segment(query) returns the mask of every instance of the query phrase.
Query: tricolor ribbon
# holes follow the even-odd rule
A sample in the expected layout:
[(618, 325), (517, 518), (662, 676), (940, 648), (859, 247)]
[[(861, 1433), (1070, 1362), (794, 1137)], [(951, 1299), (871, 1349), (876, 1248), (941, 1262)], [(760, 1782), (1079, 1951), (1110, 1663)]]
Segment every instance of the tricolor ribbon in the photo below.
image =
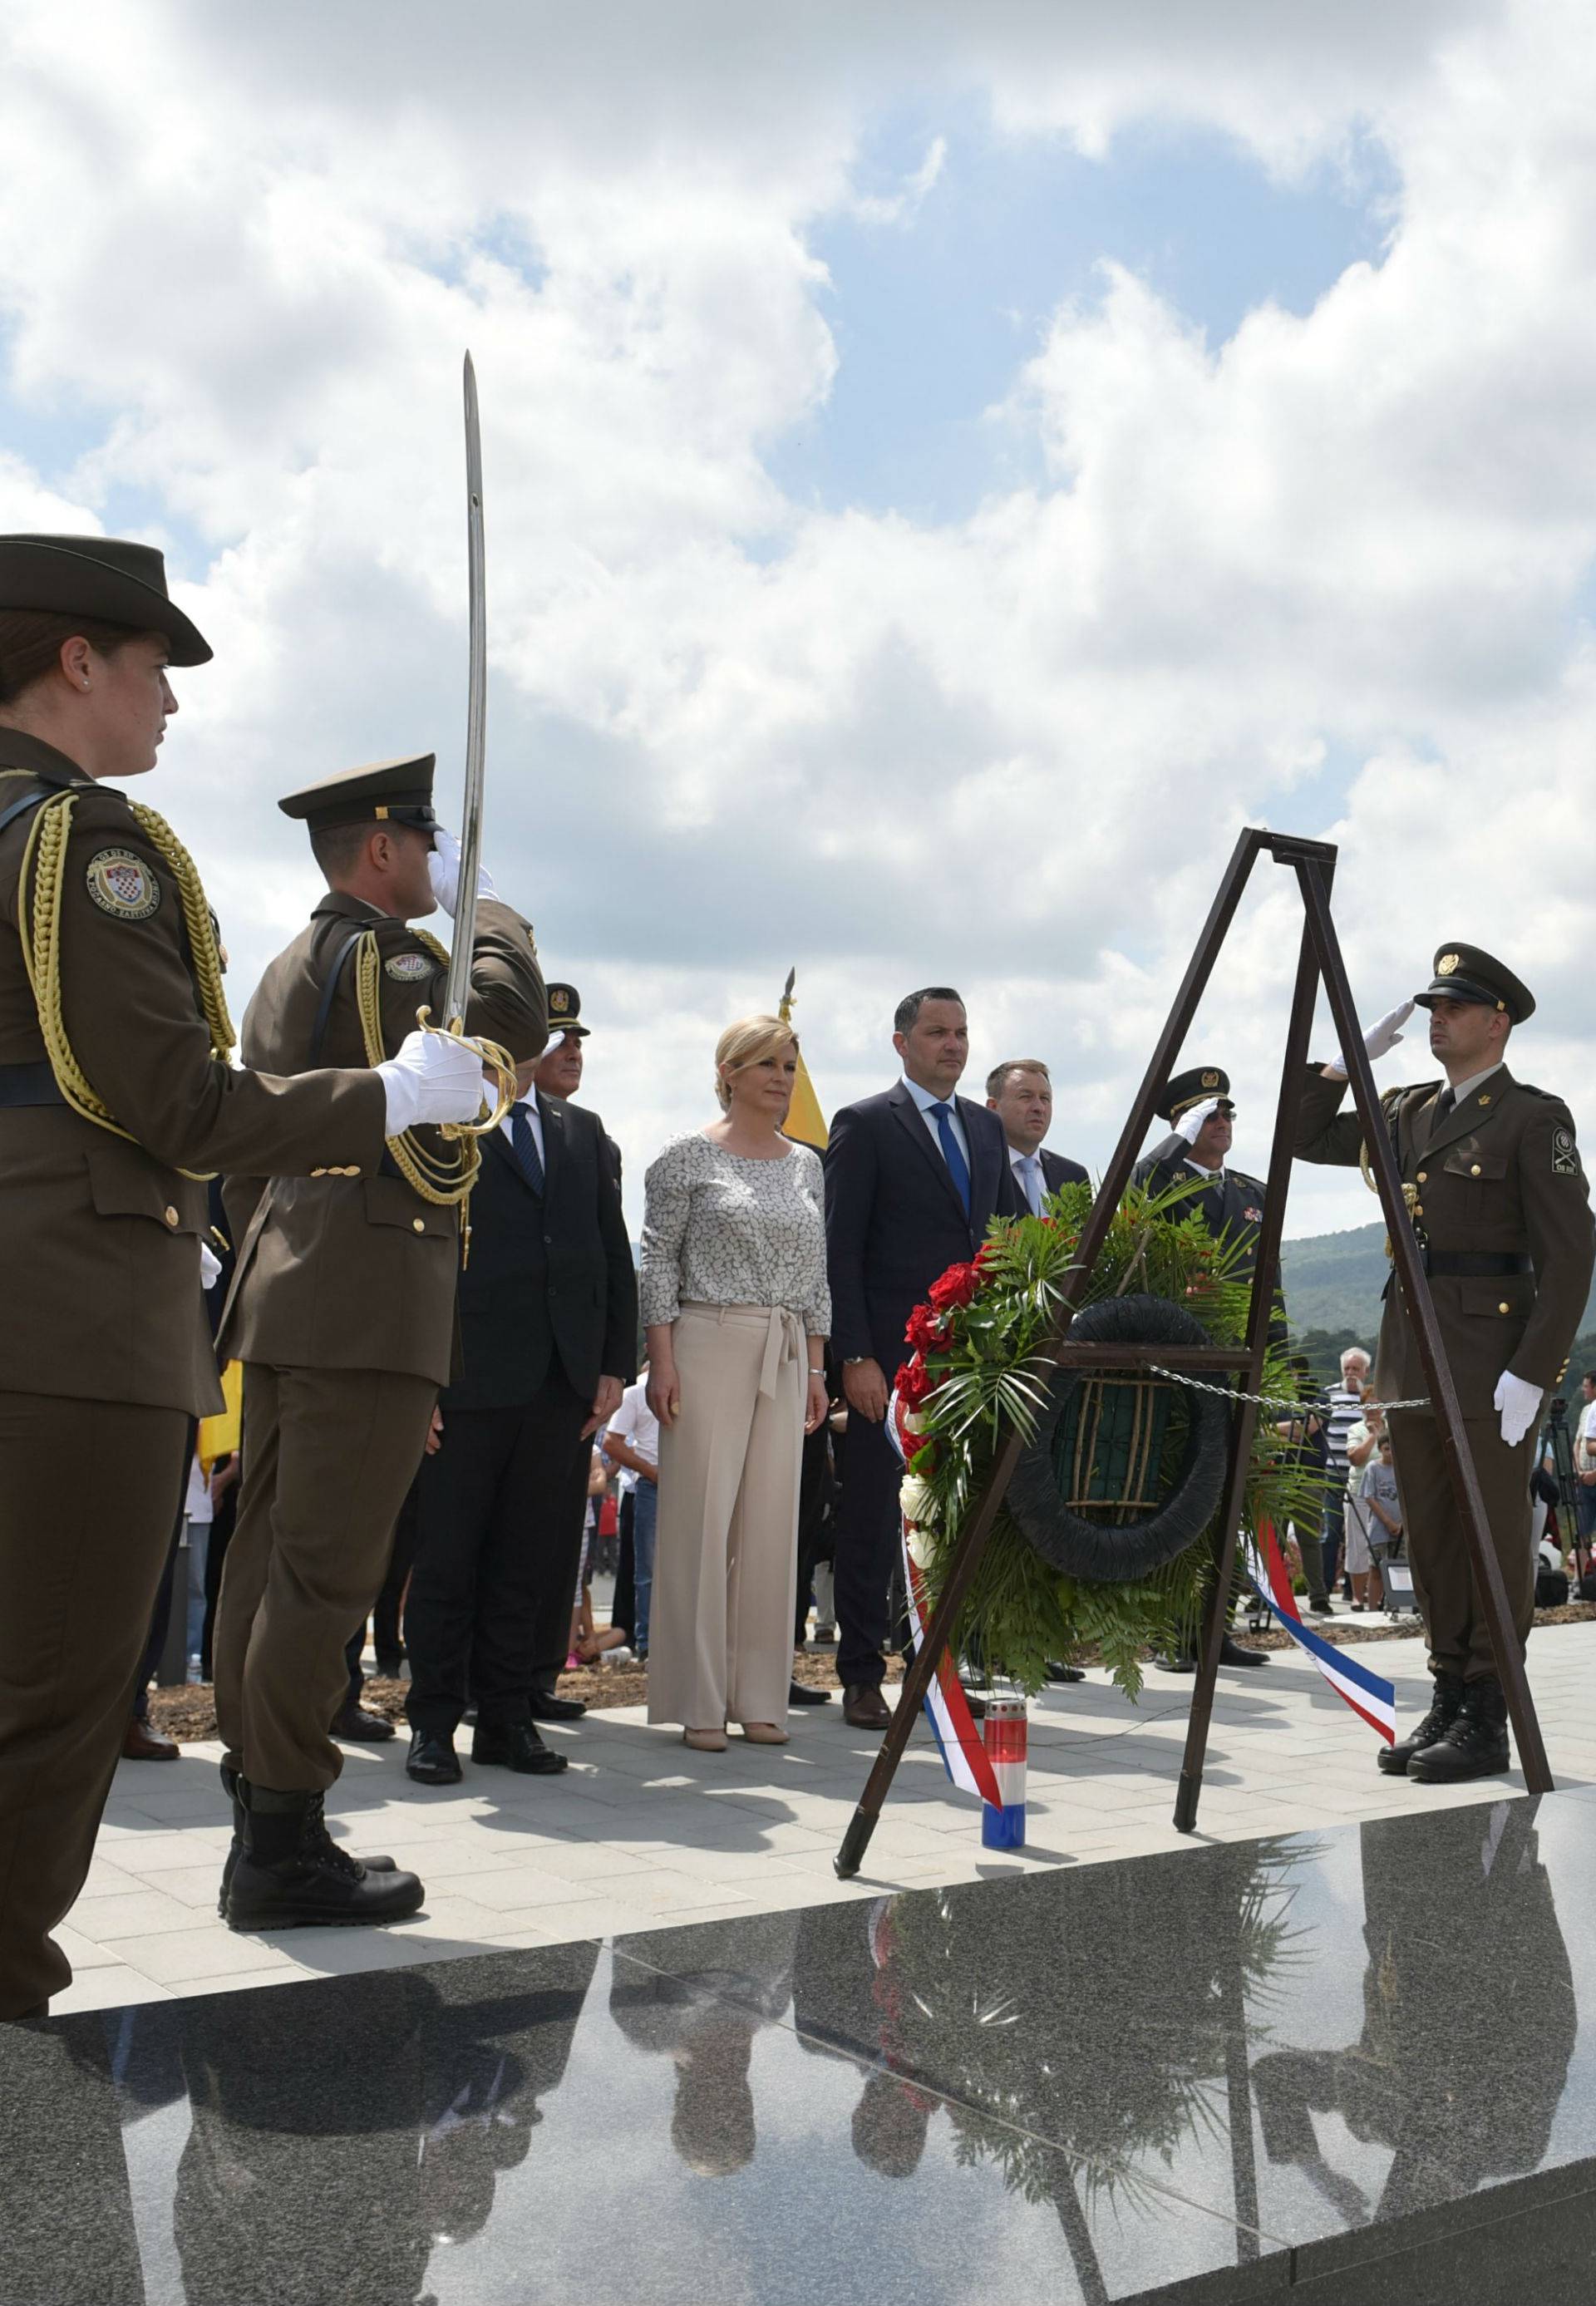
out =
[[(999, 1810), (1003, 1807), (1003, 1795), (949, 1651), (945, 1644), (924, 1700), (925, 1713), (949, 1777), (954, 1784)], [(906, 1597), (913, 1646), (917, 1656), (924, 1643), (929, 1615), (924, 1574), (910, 1546), (912, 1525), (900, 1515)], [(907, 1410), (895, 1392), (889, 1405), (886, 1430), (899, 1455), (907, 1464), (909, 1451), (903, 1422)]]
[(1395, 1740), (1395, 1685), (1376, 1675), (1302, 1622), (1288, 1573), (1272, 1525), (1266, 1523), (1260, 1528), (1261, 1545), (1248, 1538), (1245, 1550), (1248, 1576), (1261, 1602), (1289, 1637), (1305, 1651), (1335, 1693), (1389, 1744)]

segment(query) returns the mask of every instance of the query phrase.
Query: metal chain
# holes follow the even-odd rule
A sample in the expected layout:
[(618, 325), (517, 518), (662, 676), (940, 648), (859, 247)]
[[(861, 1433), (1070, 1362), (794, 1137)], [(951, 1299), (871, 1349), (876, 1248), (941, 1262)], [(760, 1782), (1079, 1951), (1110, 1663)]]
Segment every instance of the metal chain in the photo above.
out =
[[(1148, 1364), (1149, 1371), (1175, 1384), (1218, 1396), (1232, 1401), (1239, 1400), (1297, 1415), (1313, 1413), (1316, 1405), (1296, 1398), (1287, 1399), (1248, 1392), (1238, 1387), (1207, 1383), (1185, 1372), (1174, 1371), (1156, 1364)], [(1364, 1404), (1363, 1408), (1373, 1407), (1384, 1412), (1430, 1409), (1433, 1405), (1426, 1398)]]

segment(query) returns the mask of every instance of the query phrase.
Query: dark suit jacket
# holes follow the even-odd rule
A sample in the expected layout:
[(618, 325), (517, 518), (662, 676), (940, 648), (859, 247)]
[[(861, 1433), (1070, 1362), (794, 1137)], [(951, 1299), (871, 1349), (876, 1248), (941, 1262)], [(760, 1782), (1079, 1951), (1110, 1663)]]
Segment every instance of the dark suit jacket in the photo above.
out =
[(602, 1373), (630, 1380), (636, 1375), (636, 1278), (602, 1124), (593, 1112), (537, 1094), (543, 1142), (546, 1189), (541, 1200), (532, 1191), (501, 1130), (482, 1141), (482, 1166), (470, 1203), (471, 1251), (458, 1287), (464, 1373), (443, 1396), (446, 1409), (503, 1407), (527, 1402), (539, 1391), (557, 1357), (575, 1391), (590, 1400)]
[(1066, 1183), (1085, 1183), (1088, 1181), (1087, 1169), (1081, 1165), (1045, 1147), (1040, 1149), (1044, 1183), (1048, 1193), (1054, 1191)]
[(972, 1258), (994, 1215), (1012, 1217), (1026, 1213), (1001, 1125), (994, 1114), (961, 1097), (954, 1100), (969, 1149), (973, 1212), (968, 1218), (950, 1173), (906, 1087), (900, 1080), (887, 1091), (841, 1110), (833, 1118), (824, 1159), (828, 1269), (832, 1304), (832, 1349), (841, 1359), (874, 1356), (891, 1378), (905, 1355), (904, 1329), (909, 1314), (943, 1269)]

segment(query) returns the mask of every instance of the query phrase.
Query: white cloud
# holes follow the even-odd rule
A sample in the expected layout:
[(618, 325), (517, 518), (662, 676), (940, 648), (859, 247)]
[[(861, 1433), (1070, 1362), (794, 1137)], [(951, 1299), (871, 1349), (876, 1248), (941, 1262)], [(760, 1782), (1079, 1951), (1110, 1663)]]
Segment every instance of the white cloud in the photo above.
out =
[[(0, 294), (18, 425), (79, 446), (0, 458), (0, 525), (134, 526), (166, 543), (218, 662), (191, 679), (157, 796), (193, 839), (245, 980), (293, 928), (314, 884), (274, 795), (351, 761), (433, 743), (453, 792), (465, 712), (458, 354), (469, 340), (483, 382), (493, 664), (490, 851), (499, 880), (537, 918), (550, 972), (576, 976), (598, 1024), (589, 1085), (638, 1171), (655, 1142), (705, 1109), (708, 1047), (732, 1010), (772, 1000), (792, 960), (816, 1080), (832, 1103), (886, 1079), (891, 1002), (910, 983), (952, 976), (971, 997), (980, 1066), (1020, 1045), (1054, 1059), (1064, 1144), (1104, 1157), (1241, 822), (1263, 817), (1343, 841), (1336, 899), (1355, 981), (1375, 1013), (1410, 986), (1440, 937), (1497, 941), (1544, 996), (1527, 1071), (1578, 1096), (1590, 1053), (1577, 964), (1591, 919), (1577, 823), (1596, 722), (1581, 589), (1596, 545), (1594, 33), (1573, 5), (1051, 5), (755, 12), (727, 0), (653, 6), (219, 10), (169, 4), (83, 6), (69, 47), (54, 8), (15, 6), (0, 35)], [(952, 525), (796, 504), (772, 479), (772, 449), (827, 406), (839, 363), (816, 222), (862, 214), (909, 235), (919, 204), (965, 193), (941, 132), (896, 195), (862, 190), (858, 156), (874, 121), (977, 99), (1013, 137), (1067, 139), (1112, 165), (1116, 134), (1145, 121), (1217, 128), (1282, 176), (1383, 145), (1400, 181), (1383, 260), (1352, 267), (1304, 317), (1260, 305), (1223, 346), (1121, 269), (1088, 303), (1063, 303), (991, 421), (1037, 453), (1038, 481)], [(1196, 1035), (1236, 1076), (1246, 1115), (1239, 1153), (1260, 1163), (1297, 932), (1282, 875), (1262, 867)], [(1355, 1185), (1299, 1171), (1293, 1229), (1367, 1215)]]

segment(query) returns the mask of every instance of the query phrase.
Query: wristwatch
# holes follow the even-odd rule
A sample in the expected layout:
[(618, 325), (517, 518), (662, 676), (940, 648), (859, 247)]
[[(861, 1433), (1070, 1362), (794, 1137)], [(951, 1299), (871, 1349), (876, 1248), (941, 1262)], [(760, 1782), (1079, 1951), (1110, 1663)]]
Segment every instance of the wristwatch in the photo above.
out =
[(859, 1366), (874, 1357), (869, 1355), (858, 1355), (844, 1357), (844, 1367)]

